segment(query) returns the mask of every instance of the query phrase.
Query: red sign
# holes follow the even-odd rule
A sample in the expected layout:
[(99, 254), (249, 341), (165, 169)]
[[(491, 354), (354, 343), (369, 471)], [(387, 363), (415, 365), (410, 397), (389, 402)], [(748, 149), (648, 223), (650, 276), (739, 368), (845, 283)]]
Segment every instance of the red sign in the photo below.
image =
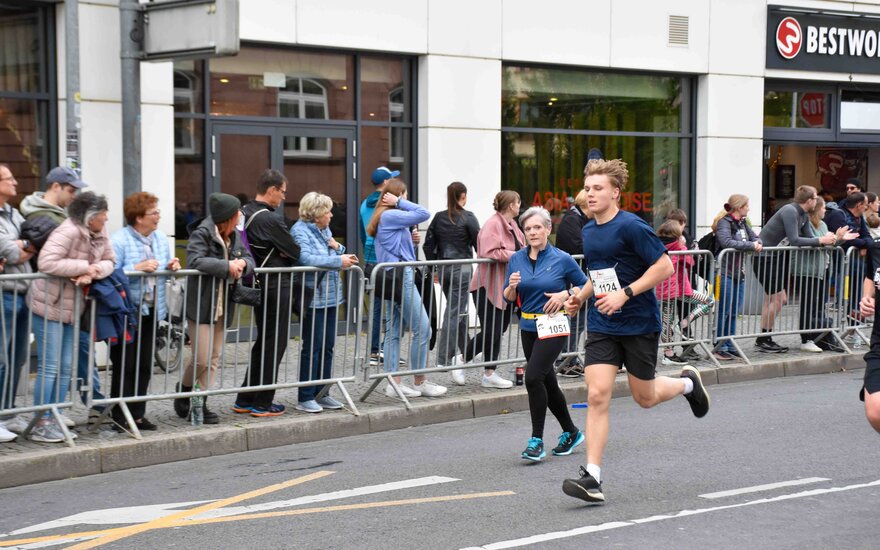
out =
[(805, 93), (801, 95), (799, 102), (799, 117), (810, 127), (822, 128), (826, 127), (825, 118), (825, 109), (826, 95), (821, 93)]
[(792, 59), (798, 54), (801, 48), (803, 40), (803, 36), (801, 27), (798, 21), (792, 17), (785, 17), (779, 24), (776, 31), (776, 42), (777, 48), (781, 56), (786, 59)]

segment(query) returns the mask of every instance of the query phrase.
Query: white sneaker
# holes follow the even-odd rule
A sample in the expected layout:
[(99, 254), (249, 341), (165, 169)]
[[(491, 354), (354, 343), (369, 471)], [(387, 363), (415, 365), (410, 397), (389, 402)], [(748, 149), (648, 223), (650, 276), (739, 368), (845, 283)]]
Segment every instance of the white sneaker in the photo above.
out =
[(70, 428), (74, 428), (76, 426), (76, 422), (72, 419), (63, 414), (60, 415), (60, 416), (66, 427)]
[(9, 430), (0, 422), (0, 442), (9, 442), (15, 440), (18, 435)]
[[(449, 372), (455, 385), (464, 386), (466, 383), (466, 378), (465, 373), (463, 369), (456, 369)], [(453, 357), (450, 366), (454, 366), (464, 364), (465, 362), (461, 354), (460, 354)]]
[(44, 420), (39, 422), (35, 428), (31, 432), (29, 437), (33, 441), (52, 443), (58, 443), (64, 441), (64, 435), (54, 421)]
[(821, 353), (824, 351), (820, 347), (815, 344), (812, 340), (808, 340), (800, 345), (800, 350), (802, 351), (814, 353)]
[(504, 389), (509, 388), (513, 386), (513, 382), (509, 380), (503, 378), (496, 373), (498, 372), (494, 372), (489, 376), (483, 375), (481, 379), (481, 387)]
[(17, 414), (16, 416), (2, 422), (6, 429), (17, 434), (23, 433), (29, 424), (29, 422)]
[[(410, 398), (419, 397), (423, 394), (421, 392), (403, 384), (398, 384), (398, 386), (405, 397)], [(385, 395), (392, 398), (399, 399), (399, 397), (397, 393), (392, 386), (388, 384), (385, 390)]]
[(414, 385), (415, 390), (419, 391), (422, 396), (435, 397), (441, 396), (447, 393), (447, 387), (425, 380), (422, 384)]

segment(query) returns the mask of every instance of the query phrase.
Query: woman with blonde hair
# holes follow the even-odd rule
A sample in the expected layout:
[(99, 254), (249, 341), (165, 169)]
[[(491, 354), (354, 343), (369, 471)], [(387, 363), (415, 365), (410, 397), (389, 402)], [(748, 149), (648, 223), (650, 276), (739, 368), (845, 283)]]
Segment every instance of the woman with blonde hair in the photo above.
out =
[[(315, 292), (309, 306), (303, 308), (303, 316), (300, 323), (301, 328), (302, 346), (300, 358), (300, 382), (331, 378), (336, 335), (337, 308), (345, 301), (339, 271), (357, 264), (359, 258), (352, 254), (346, 254), (346, 247), (335, 240), (329, 227), (332, 216), (333, 201), (329, 196), (316, 192), (309, 192), (301, 199), (299, 207), (300, 218), (290, 230), (300, 249), (300, 265), (326, 268), (326, 272), (304, 274), (305, 284)], [(295, 409), (310, 413), (318, 413), (325, 409), (341, 409), (343, 405), (328, 394), (319, 399), (315, 399), (324, 389), (323, 385), (301, 386), (298, 391), (298, 402)]]
[[(428, 220), (430, 216), (429, 211), (423, 207), (407, 200), (406, 184), (400, 179), (387, 180), (372, 217), (367, 227), (367, 234), (373, 237), (378, 263), (401, 262), (414, 262), (416, 258), (410, 227)], [(431, 335), (430, 322), (419, 293), (414, 284), (414, 267), (403, 267), (401, 276), (392, 277), (393, 283), (402, 287), (400, 299), (391, 301), (391, 314), (386, 316), (386, 335), (384, 343), (384, 367), (387, 372), (396, 372), (399, 365), (400, 344), (403, 329), (412, 330), (412, 340), (410, 348), (410, 369), (419, 370), (426, 367)], [(399, 377), (395, 380), (401, 393), (407, 398), (423, 396), (436, 397), (446, 393), (447, 388), (429, 381), (421, 374), (414, 377), (415, 386), (411, 387), (399, 383)], [(385, 392), (387, 397), (398, 398), (398, 393), (390, 383)], [(389, 266), (386, 270), (394, 269)]]
[[(718, 301), (716, 338), (736, 334), (736, 318), (742, 306), (744, 283), (743, 257), (742, 252), (761, 252), (762, 243), (747, 221), (747, 216), (750, 208), (748, 196), (733, 193), (729, 198), (722, 211), (714, 219), (712, 229), (716, 236), (716, 253), (726, 249), (738, 251), (728, 256), (728, 260), (721, 267), (725, 270), (718, 273), (720, 287)], [(718, 360), (727, 361), (739, 356), (730, 339), (716, 345), (715, 356)]]

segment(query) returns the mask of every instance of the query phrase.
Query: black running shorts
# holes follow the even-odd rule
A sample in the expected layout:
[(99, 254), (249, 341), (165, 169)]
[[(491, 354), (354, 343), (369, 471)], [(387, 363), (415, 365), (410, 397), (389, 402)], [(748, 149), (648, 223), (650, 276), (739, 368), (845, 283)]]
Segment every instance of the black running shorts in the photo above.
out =
[(631, 335), (619, 336), (599, 333), (589, 332), (585, 347), (585, 367), (595, 364), (610, 364), (618, 367), (625, 366), (628, 373), (642, 380), (653, 380), (656, 375), (656, 367), (659, 338), (658, 332), (641, 335)]
[(760, 283), (766, 295), (773, 295), (785, 290), (788, 284), (789, 270), (789, 258), (785, 252), (768, 251), (770, 252), (761, 253), (753, 257), (752, 266), (753, 271)]
[(880, 353), (872, 351), (865, 355), (866, 367), (863, 387), (860, 392), (860, 400), (864, 401), (865, 391), (872, 394), (880, 390)]

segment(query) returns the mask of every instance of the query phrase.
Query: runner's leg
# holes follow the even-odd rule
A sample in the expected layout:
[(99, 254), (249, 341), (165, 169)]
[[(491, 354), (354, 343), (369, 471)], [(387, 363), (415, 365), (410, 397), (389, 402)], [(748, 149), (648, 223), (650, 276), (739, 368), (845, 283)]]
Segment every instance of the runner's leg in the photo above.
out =
[(601, 461), (608, 438), (609, 426), (608, 413), (615, 377), (620, 367), (610, 364), (592, 364), (585, 367), (585, 379), (588, 391), (588, 405), (586, 419), (586, 447), (587, 463), (601, 465)]

